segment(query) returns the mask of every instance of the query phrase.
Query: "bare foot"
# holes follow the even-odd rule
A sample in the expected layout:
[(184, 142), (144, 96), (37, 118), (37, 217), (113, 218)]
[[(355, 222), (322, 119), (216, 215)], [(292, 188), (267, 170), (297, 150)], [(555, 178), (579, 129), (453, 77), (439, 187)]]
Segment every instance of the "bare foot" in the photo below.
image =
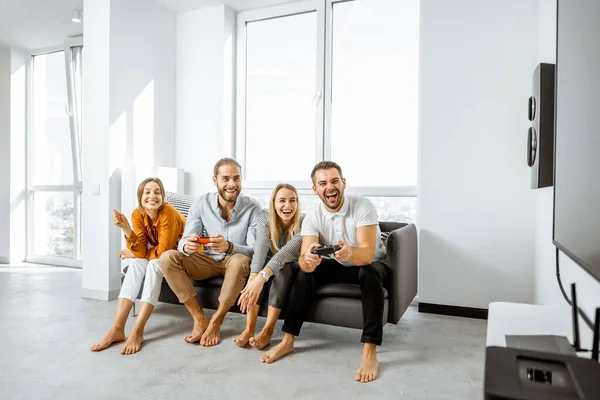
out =
[(247, 328), (236, 338), (231, 339), (240, 347), (244, 347), (248, 344), (249, 340), (253, 334), (254, 332)]
[(185, 341), (189, 343), (194, 343), (200, 341), (206, 329), (209, 324), (208, 318), (204, 315), (198, 320), (194, 319), (194, 325), (192, 333), (184, 338)]
[(272, 363), (276, 361), (282, 357), (292, 352), (294, 348), (294, 342), (289, 340), (285, 340), (285, 337), (282, 342), (270, 350), (262, 354), (260, 361), (264, 363)]
[(202, 335), (200, 341), (200, 345), (208, 347), (216, 345), (220, 343), (220, 328), (221, 324), (214, 321), (211, 321), (206, 329)]
[(144, 341), (143, 335), (135, 334), (131, 333), (127, 339), (126, 342), (121, 351), (121, 355), (128, 355), (133, 354), (137, 352), (141, 349), (141, 346)]
[(262, 349), (267, 346), (271, 342), (271, 338), (273, 333), (273, 329), (264, 329), (263, 327), (263, 329), (259, 334), (254, 337), (251, 337), (249, 340), (250, 345), (255, 348), (258, 349)]
[(125, 340), (124, 331), (116, 331), (112, 329), (107, 332), (107, 333), (101, 340), (101, 341), (94, 345), (89, 349), (92, 351), (100, 351), (105, 349), (114, 343), (120, 342)]
[(376, 349), (374, 344), (366, 343), (363, 349), (362, 361), (360, 366), (356, 373), (355, 380), (364, 383), (370, 382), (376, 379), (378, 371), (378, 363), (376, 353)]

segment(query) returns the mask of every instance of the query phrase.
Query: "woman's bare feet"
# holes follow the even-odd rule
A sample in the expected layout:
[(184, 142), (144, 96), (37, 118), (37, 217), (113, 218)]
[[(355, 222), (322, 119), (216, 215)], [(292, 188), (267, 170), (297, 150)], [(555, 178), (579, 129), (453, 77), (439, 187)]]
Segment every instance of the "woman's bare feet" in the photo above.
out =
[(240, 347), (245, 347), (248, 343), (254, 332), (248, 328), (247, 328), (236, 338), (231, 339)]
[(264, 363), (272, 363), (276, 361), (282, 357), (292, 352), (294, 348), (294, 336), (286, 333), (281, 343), (276, 346), (272, 349), (262, 354), (260, 361)]
[(211, 320), (203, 334), (200, 340), (200, 345), (208, 347), (216, 345), (220, 343), (220, 328), (222, 321), (217, 321)]
[(122, 355), (128, 355), (133, 354), (139, 351), (144, 341), (144, 339), (142, 335), (131, 333), (128, 337), (125, 344), (122, 349), (121, 352)]
[(100, 351), (105, 349), (114, 343), (120, 342), (125, 340), (124, 330), (116, 330), (111, 328), (107, 333), (101, 340), (101, 341), (94, 345), (89, 349), (92, 351)]
[(251, 346), (257, 349), (262, 349), (267, 346), (271, 342), (271, 338), (273, 333), (273, 328), (267, 328), (265, 327), (257, 336), (249, 338), (249, 342)]
[(355, 380), (364, 383), (370, 382), (376, 379), (378, 372), (378, 364), (376, 352), (376, 345), (371, 343), (365, 343), (363, 348), (361, 365), (357, 371), (355, 378)]
[(194, 319), (194, 325), (192, 333), (184, 338), (185, 341), (189, 343), (195, 343), (201, 340), (201, 339), (209, 324), (208, 318), (204, 315), (199, 319)]

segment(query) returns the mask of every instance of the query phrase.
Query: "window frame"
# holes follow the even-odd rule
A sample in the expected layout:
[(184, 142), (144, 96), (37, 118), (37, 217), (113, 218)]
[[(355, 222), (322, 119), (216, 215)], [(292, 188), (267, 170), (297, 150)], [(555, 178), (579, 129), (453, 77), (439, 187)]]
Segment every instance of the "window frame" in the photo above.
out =
[[(33, 121), (34, 117), (33, 102), (33, 96), (34, 86), (33, 82), (35, 57), (63, 51), (65, 58), (65, 63), (67, 94), (68, 103), (72, 103), (70, 60), (70, 47), (83, 46), (83, 38), (72, 38), (64, 41), (63, 46), (58, 46), (41, 49), (28, 54), (29, 60), (27, 65), (26, 90), (26, 169), (26, 185), (27, 189), (25, 194), (26, 210), (26, 252), (25, 261), (29, 262), (82, 268), (81, 253), (81, 227), (82, 191), (83, 187), (81, 173), (81, 155), (77, 150), (80, 140), (76, 136), (73, 118), (69, 118), (70, 128), (72, 166), (73, 170), (73, 183), (61, 185), (33, 185)], [(74, 239), (73, 243), (74, 249), (73, 258), (35, 254), (34, 250), (35, 246), (33, 237), (34, 225), (33, 217), (34, 213), (34, 197), (36, 192), (60, 192), (73, 194), (74, 220)]]
[[(316, 139), (315, 156), (315, 163), (331, 159), (332, 63), (333, 51), (333, 8), (335, 3), (341, 3), (355, 0), (305, 0), (301, 1), (246, 11), (238, 13), (236, 21), (236, 100), (235, 104), (236, 122), (232, 152), (242, 167), (243, 177), (246, 166), (246, 49), (246, 23), (294, 15), (309, 12), (316, 12), (317, 18), (317, 75), (315, 93), (313, 100), (316, 115), (315, 132)], [(350, 184), (347, 191), (364, 196), (387, 197), (417, 197), (418, 186), (355, 186)], [(279, 182), (266, 180), (249, 180), (243, 179), (243, 185), (245, 189), (260, 191), (272, 189)], [(299, 191), (312, 190), (312, 181), (308, 180), (290, 181)]]

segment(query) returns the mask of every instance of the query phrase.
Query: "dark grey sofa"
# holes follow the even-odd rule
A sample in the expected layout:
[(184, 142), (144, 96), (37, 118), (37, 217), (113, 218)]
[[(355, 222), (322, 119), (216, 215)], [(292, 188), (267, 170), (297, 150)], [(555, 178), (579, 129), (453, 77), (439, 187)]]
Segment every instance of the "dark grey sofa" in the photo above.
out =
[[(384, 312), (384, 322), (396, 324), (399, 320), (416, 295), (418, 278), (417, 265), (417, 234), (415, 226), (411, 224), (392, 222), (379, 222), (381, 231), (389, 234), (387, 241), (387, 259), (386, 263), (390, 269), (390, 280), (385, 284), (386, 301)], [(360, 289), (358, 285), (340, 283), (325, 285), (318, 290), (316, 299), (309, 314), (308, 321), (332, 325), (356, 328), (362, 328), (362, 309)], [(213, 309), (218, 308), (218, 298), (223, 280), (221, 276), (200, 281), (192, 280), (199, 301), (204, 308)], [(186, 216), (194, 197), (167, 192), (166, 200)], [(178, 304), (178, 299), (169, 287), (167, 283), (163, 280), (159, 301)], [(268, 297), (264, 295), (259, 315), (266, 316)], [(236, 305), (231, 311), (240, 312)], [(281, 318), (285, 318), (285, 310), (282, 311)]]

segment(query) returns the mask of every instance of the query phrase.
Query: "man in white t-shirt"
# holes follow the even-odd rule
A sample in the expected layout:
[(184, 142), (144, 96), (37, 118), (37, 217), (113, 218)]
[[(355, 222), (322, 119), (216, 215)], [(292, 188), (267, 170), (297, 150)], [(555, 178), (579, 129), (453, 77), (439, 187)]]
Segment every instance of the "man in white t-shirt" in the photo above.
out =
[[(285, 333), (281, 343), (261, 356), (261, 362), (271, 363), (293, 351), (295, 336), (298, 336), (302, 325), (306, 318), (318, 287), (324, 284), (336, 282), (360, 284), (362, 297), (363, 331), (361, 338), (363, 344), (362, 361), (354, 379), (361, 382), (370, 382), (377, 378), (378, 366), (375, 346), (382, 344), (384, 297), (383, 285), (387, 278), (387, 268), (385, 264), (385, 247), (381, 240), (376, 208), (368, 199), (358, 196), (344, 195), (346, 181), (338, 164), (330, 161), (324, 161), (317, 164), (312, 170), (313, 191), (322, 199), (322, 204), (309, 212), (304, 219), (301, 232), (303, 237), (301, 253), (299, 260), (300, 270), (291, 290), (285, 321), (282, 329)], [(342, 246), (331, 259), (310, 253), (314, 248), (336, 245)]]

